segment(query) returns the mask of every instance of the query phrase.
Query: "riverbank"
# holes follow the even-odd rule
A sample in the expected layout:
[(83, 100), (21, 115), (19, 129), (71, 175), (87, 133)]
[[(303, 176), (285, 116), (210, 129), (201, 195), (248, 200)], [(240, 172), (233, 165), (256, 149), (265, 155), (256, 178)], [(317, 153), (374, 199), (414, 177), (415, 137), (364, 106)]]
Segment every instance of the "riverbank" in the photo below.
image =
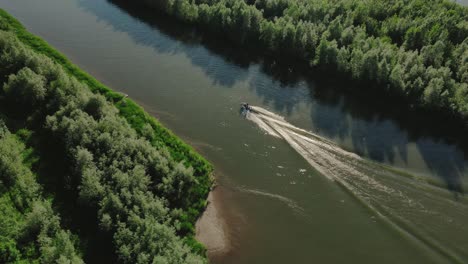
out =
[[(86, 94), (83, 100), (91, 100), (87, 104), (98, 104), (86, 111), (98, 111), (93, 114), (89, 113), (96, 123), (103, 122), (100, 118), (107, 115), (114, 117), (115, 112), (128, 123), (113, 131), (116, 133), (129, 133), (126, 137), (130, 140), (140, 140), (147, 143), (153, 147), (138, 150), (148, 153), (142, 156), (157, 155), (150, 159), (154, 162), (158, 162), (158, 152), (162, 153), (159, 160), (171, 168), (157, 167), (147, 168), (147, 173), (166, 177), (164, 186), (162, 182), (157, 188), (166, 188), (170, 191), (166, 195), (164, 190), (158, 195), (166, 196), (166, 203), (178, 210), (173, 221), (179, 221), (177, 229), (177, 235), (184, 239), (183, 243), (188, 245), (194, 253), (203, 255), (204, 249), (193, 237), (195, 233), (194, 226), (196, 221), (203, 211), (206, 204), (206, 198), (211, 187), (213, 179), (211, 175), (212, 167), (205, 159), (195, 152), (193, 148), (183, 142), (169, 130), (164, 127), (153, 117), (148, 114), (136, 103), (122, 94), (113, 91), (70, 62), (67, 58), (38, 37), (30, 33), (14, 18), (0, 8), (0, 27), (2, 34), (4, 52), (15, 54), (14, 60), (8, 63), (16, 63), (14, 68), (8, 68), (2, 77), (2, 81), (6, 81), (3, 77), (10, 76), (8, 80), (14, 80), (13, 76), (17, 73), (20, 79), (24, 74), (37, 75), (28, 66), (32, 68), (40, 74), (50, 71), (55, 74), (40, 76), (39, 80), (46, 80), (51, 83), (55, 81), (60, 84), (53, 89), (65, 89), (67, 82), (71, 82), (74, 89), (69, 96), (75, 101), (73, 92)], [(43, 127), (34, 122), (40, 122), (54, 115), (62, 115), (53, 112), (47, 113), (55, 108), (47, 108), (41, 105), (43, 98), (35, 102), (37, 109), (29, 105), (24, 106), (32, 112), (36, 119), (32, 124), (28, 118), (24, 123), (36, 129), (37, 134), (42, 135), (41, 141), (54, 133), (53, 129), (43, 134)], [(164, 174), (167, 173), (179, 173), (184, 177), (194, 177), (189, 185), (185, 183), (184, 190), (184, 197), (180, 199), (180, 195), (170, 194), (171, 184), (182, 184)], [(55, 151), (69, 148), (72, 156), (76, 154), (76, 146), (67, 144), (72, 143), (57, 136), (56, 143), (58, 148), (50, 151)], [(95, 94), (101, 94), (105, 99), (91, 96), (86, 92), (79, 89), (88, 89)], [(158, 203), (154, 199), (161, 199), (149, 195), (147, 203)], [(108, 102), (119, 111), (105, 113), (109, 108)], [(67, 133), (76, 133), (70, 130), (64, 131), (59, 135), (66, 137)], [(12, 51), (9, 49), (18, 49), (26, 55), (19, 56), (17, 50)], [(91, 131), (82, 131), (78, 133), (91, 133), (94, 128), (86, 127)], [(161, 175), (152, 171), (156, 170), (167, 171)], [(164, 180), (160, 178), (150, 180), (154, 182), (160, 182)], [(90, 187), (72, 186), (76, 190)], [(94, 179), (92, 185), (99, 185), (99, 180)], [(102, 170), (103, 174), (110, 171), (104, 166)], [(62, 70), (67, 73), (68, 77), (61, 76)], [(107, 231), (111, 229), (115, 232), (115, 227), (108, 226)], [(46, 100), (55, 100), (51, 94)], [(77, 87), (76, 80), (80, 81), (82, 85)], [(19, 116), (32, 114), (26, 111)], [(108, 124), (105, 126), (116, 126), (119, 121), (115, 124)], [(128, 124), (132, 128), (129, 130), (124, 127)], [(25, 62), (21, 60), (26, 58), (32, 60)], [(141, 162), (135, 156), (135, 163)], [(74, 161), (71, 159), (68, 165), (72, 165)], [(144, 162), (146, 166), (155, 166)], [(103, 215), (110, 221), (109, 215)], [(160, 214), (168, 214), (164, 210)], [(55, 80), (56, 76), (63, 79)], [(15, 85), (10, 90), (15, 91)], [(45, 86), (46, 91), (51, 87)], [(114, 134), (113, 141), (117, 140)], [(89, 147), (91, 152), (96, 151)], [(114, 142), (114, 147), (119, 145)], [(81, 182), (81, 178), (76, 181)], [(126, 255), (121, 252), (121, 256)], [(60, 66), (58, 68), (54, 63)], [(182, 181), (187, 179), (178, 179)]]
[(231, 247), (228, 228), (223, 214), (223, 210), (221, 203), (221, 189), (215, 187), (210, 193), (207, 200), (208, 204), (205, 211), (196, 223), (196, 239), (206, 247), (209, 259), (213, 259), (222, 256), (230, 251)]
[[(457, 146), (432, 133), (421, 135), (422, 128), (415, 124), (416, 118), (408, 124), (389, 116), (390, 109), (384, 112), (376, 111), (374, 106), (333, 90), (330, 86), (319, 81), (313, 76), (299, 76), (293, 79), (269, 68), (257, 61), (238, 60), (228, 47), (215, 50), (205, 44), (204, 38), (189, 30), (180, 32), (184, 27), (168, 19), (162, 20), (174, 27), (161, 26), (160, 20), (141, 19), (143, 12), (131, 13), (105, 0), (40, 1), (20, 0), (6, 2), (1, 5), (23, 22), (29, 31), (45, 39), (83, 69), (97, 77), (108, 86), (129, 95), (151, 113), (165, 113), (156, 115), (163, 124), (193, 146), (216, 166), (216, 178), (220, 185), (230, 190), (247, 189), (256, 191), (247, 193), (234, 191), (223, 202), (235, 201), (247, 225), (228, 222), (231, 227), (242, 227), (246, 236), (234, 240), (235, 255), (220, 263), (345, 263), (350, 260), (362, 263), (432, 263), (430, 254), (377, 221), (345, 192), (316, 172), (288, 145), (264, 134), (256, 125), (238, 116), (238, 102), (246, 101), (280, 115), (296, 126), (320, 134), (348, 150), (373, 159), (419, 172), (428, 177), (447, 176), (447, 181), (464, 180), (468, 166)], [(454, 238), (466, 233), (458, 229), (456, 234), (447, 234)], [(339, 89), (348, 85), (342, 82), (334, 84)], [(463, 245), (465, 240), (452, 240), (454, 244)], [(298, 205), (303, 211), (294, 210), (294, 204)], [(440, 226), (425, 222), (424, 226)], [(286, 203), (285, 197), (295, 204)], [(101, 249), (98, 242), (96, 248)]]
[[(409, 109), (429, 110), (443, 113), (454, 118), (465, 126), (468, 116), (468, 87), (466, 83), (466, 46), (467, 30), (462, 24), (468, 17), (468, 8), (446, 0), (422, 2), (416, 1), (401, 1), (385, 3), (376, 1), (368, 5), (355, 1), (336, 3), (332, 1), (305, 4), (300, 1), (283, 1), (272, 3), (261, 1), (252, 2), (239, 0), (231, 2), (222, 1), (213, 1), (209, 3), (199, 3), (183, 0), (179, 2), (146, 0), (139, 2), (155, 10), (227, 40), (237, 48), (243, 50), (252, 46), (263, 47), (256, 51), (262, 55), (272, 55), (277, 58), (288, 57), (293, 58), (308, 66), (310, 73), (317, 69), (343, 75), (346, 79), (355, 83), (368, 85), (379, 92), (378, 99), (383, 98), (392, 102), (402, 104)], [(121, 0), (113, 0), (116, 4), (127, 1)], [(413, 9), (418, 9), (421, 13), (413, 13)], [(354, 92), (362, 92), (359, 86)], [(439, 18), (444, 17), (443, 23)]]
[(239, 249), (244, 245), (249, 243), (249, 231), (252, 231), (252, 223), (249, 222), (247, 217), (243, 214), (234, 200), (239, 194), (239, 192), (225, 186), (220, 185), (216, 185), (210, 193), (206, 210), (196, 223), (196, 239), (206, 247), (208, 260), (212, 263), (239, 263), (241, 253)]

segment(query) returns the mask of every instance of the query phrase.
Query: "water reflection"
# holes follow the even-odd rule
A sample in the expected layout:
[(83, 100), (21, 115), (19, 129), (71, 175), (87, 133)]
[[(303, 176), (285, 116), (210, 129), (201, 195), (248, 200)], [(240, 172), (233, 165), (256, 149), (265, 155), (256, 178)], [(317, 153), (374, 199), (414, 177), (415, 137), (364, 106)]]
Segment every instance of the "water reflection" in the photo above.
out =
[[(194, 27), (179, 23), (163, 15), (138, 5), (118, 0), (108, 1), (119, 8), (109, 8), (105, 1), (80, 0), (79, 4), (81, 8), (96, 15), (98, 19), (110, 24), (116, 31), (125, 32), (138, 44), (154, 48), (158, 53), (171, 54), (183, 54), (209, 77), (214, 85), (229, 88), (240, 82), (247, 82), (249, 87), (268, 105), (273, 105), (276, 112), (291, 114), (299, 103), (305, 102), (311, 105), (309, 118), (313, 129), (323, 135), (343, 142), (347, 140), (351, 142), (350, 150), (366, 156), (376, 161), (394, 164), (398, 158), (411, 168), (422, 164), (411, 164), (411, 155), (420, 155), (423, 165), (445, 182), (448, 188), (456, 194), (463, 194), (467, 176), (465, 168), (468, 155), (468, 141), (460, 125), (451, 121), (444, 122), (443, 118), (433, 113), (422, 113), (409, 110), (403, 106), (389, 103), (393, 100), (378, 99), (383, 96), (373, 92), (372, 87), (344, 82), (340, 76), (329, 76), (323, 72), (306, 70), (299, 62), (283, 60), (279, 61), (275, 58), (258, 56), (259, 52), (253, 46), (239, 52), (238, 47), (234, 47), (225, 39), (213, 38)], [(356, 89), (365, 89), (365, 95), (353, 93)], [(437, 123), (445, 125), (438, 127), (433, 125)], [(121, 15), (128, 12), (131, 16)], [(412, 146), (416, 149), (409, 152)]]

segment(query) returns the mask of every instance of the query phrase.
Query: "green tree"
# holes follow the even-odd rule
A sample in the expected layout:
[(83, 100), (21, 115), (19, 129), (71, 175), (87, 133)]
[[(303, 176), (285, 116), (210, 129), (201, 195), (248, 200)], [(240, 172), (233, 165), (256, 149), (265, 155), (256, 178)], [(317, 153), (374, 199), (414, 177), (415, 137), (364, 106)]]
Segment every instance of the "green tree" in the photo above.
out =
[(3, 88), (5, 93), (9, 99), (19, 104), (21, 108), (27, 108), (31, 109), (45, 99), (47, 91), (45, 87), (45, 79), (42, 75), (37, 74), (30, 69), (26, 67), (20, 70), (17, 74), (13, 74), (9, 76), (8, 80), (5, 84)]

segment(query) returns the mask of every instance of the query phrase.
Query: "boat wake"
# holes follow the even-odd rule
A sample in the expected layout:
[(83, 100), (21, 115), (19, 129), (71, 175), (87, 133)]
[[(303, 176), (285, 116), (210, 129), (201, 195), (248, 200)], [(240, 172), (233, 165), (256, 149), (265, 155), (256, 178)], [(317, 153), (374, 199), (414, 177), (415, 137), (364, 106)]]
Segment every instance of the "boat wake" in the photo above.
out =
[(351, 152), (344, 150), (334, 143), (320, 136), (290, 124), (283, 117), (257, 106), (251, 106), (251, 110), (246, 114), (246, 118), (258, 125), (258, 127), (271, 136), (284, 140), (316, 170), (322, 175), (335, 182), (388, 224), (403, 234), (419, 241), (433, 250), (448, 258), (450, 262), (466, 263), (468, 259), (468, 229), (466, 225), (468, 218), (468, 204), (466, 200), (455, 200), (449, 190), (433, 184), (422, 177), (418, 177), (398, 170), (363, 158)]
[(285, 204), (292, 209), (297, 213), (304, 215), (304, 209), (301, 207), (294, 201), (286, 197), (282, 196), (278, 194), (275, 194), (260, 190), (256, 189), (249, 189), (242, 187), (238, 187), (237, 190), (238, 191), (266, 197), (270, 198), (275, 199)]

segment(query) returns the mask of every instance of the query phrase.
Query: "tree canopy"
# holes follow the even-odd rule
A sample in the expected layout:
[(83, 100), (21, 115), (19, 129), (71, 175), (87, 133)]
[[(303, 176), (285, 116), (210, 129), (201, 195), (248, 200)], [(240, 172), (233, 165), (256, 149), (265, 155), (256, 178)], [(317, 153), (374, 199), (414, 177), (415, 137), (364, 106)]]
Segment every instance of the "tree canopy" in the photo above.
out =
[(306, 62), (315, 67), (342, 72), (354, 79), (372, 83), (384, 92), (400, 96), (414, 105), (436, 109), (442, 109), (466, 120), (468, 116), (468, 8), (446, 0), (369, 0), (365, 1), (357, 0), (340, 1), (336, 0), (313, 0), (309, 1), (289, 0), (143, 0), (145, 4), (172, 15), (185, 22), (197, 24), (242, 45), (262, 45), (265, 50), (278, 56), (293, 56)]
[[(2, 88), (0, 92), (0, 103), (6, 117), (25, 126), (32, 131), (32, 135), (40, 140), (52, 139), (60, 145), (49, 151), (60, 151), (65, 160), (65, 178), (69, 190), (77, 193), (78, 204), (96, 212), (99, 229), (110, 234), (117, 259), (124, 263), (206, 263), (205, 257), (194, 251), (193, 241), (184, 238), (193, 235), (192, 217), (198, 215), (200, 201), (206, 198), (206, 182), (200, 183), (194, 169), (181, 160), (175, 160), (167, 146), (155, 144), (160, 141), (151, 123), (142, 124), (140, 129), (136, 130), (115, 106), (115, 102), (111, 102), (102, 95), (93, 93), (87, 85), (77, 80), (47, 56), (36, 53), (18, 39), (14, 33), (0, 30), (0, 57)], [(49, 263), (53, 260), (79, 262), (80, 258), (74, 251), (73, 243), (68, 232), (59, 228), (60, 220), (53, 212), (50, 202), (34, 198), (41, 186), (32, 183), (31, 177), (21, 178), (18, 162), (4, 161), (0, 165), (1, 182), (21, 189), (22, 195), (5, 197), (19, 209), (28, 211), (22, 224), (11, 222), (12, 229), (29, 237), (38, 236), (38, 255), (42, 262)], [(9, 255), (20, 256), (15, 243), (20, 239), (13, 236), (5, 245), (6, 258), (16, 258)], [(14, 221), (17, 212), (13, 212), (5, 221)], [(8, 134), (7, 129), (2, 126), (1, 134)], [(205, 168), (196, 167), (199, 174)], [(9, 146), (2, 143), (0, 150)], [(116, 103), (126, 104), (125, 100)]]
[(83, 263), (72, 234), (61, 227), (59, 215), (53, 211), (50, 201), (44, 198), (40, 186), (25, 159), (28, 153), (24, 145), (15, 135), (10, 133), (0, 118), (0, 206), (2, 214), (0, 214), (0, 262), (5, 263), (21, 262), (28, 263), (36, 262), (45, 263)]

